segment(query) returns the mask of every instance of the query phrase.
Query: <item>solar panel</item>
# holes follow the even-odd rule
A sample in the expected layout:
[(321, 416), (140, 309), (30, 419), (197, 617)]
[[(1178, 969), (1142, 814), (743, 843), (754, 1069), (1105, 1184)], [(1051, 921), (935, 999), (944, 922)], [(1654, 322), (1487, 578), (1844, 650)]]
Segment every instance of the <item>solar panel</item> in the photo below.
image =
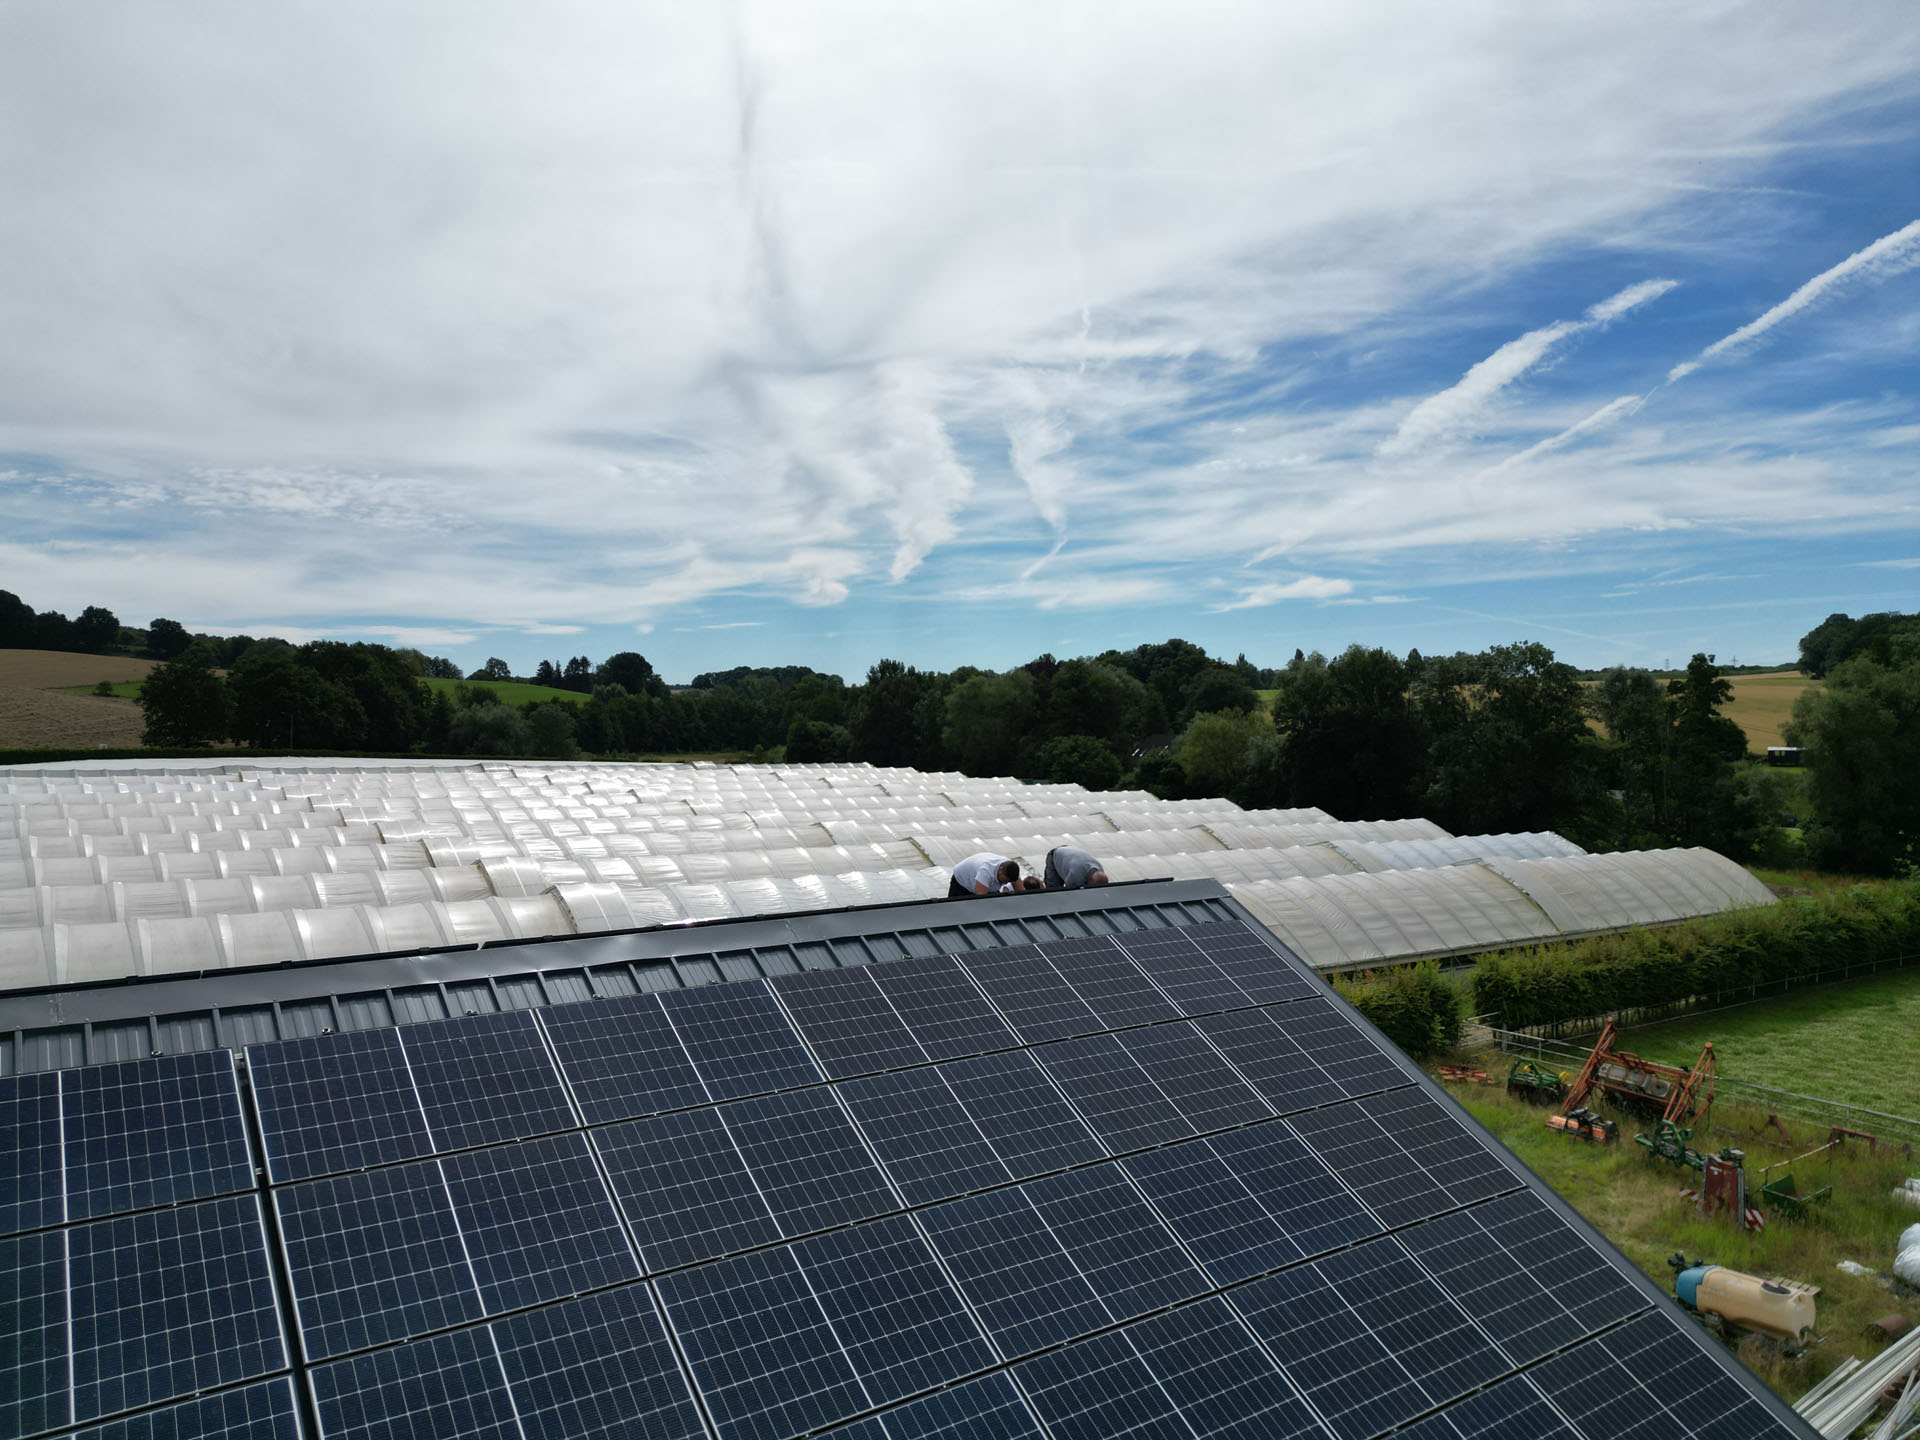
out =
[(1189, 1023), (1178, 1023), (1128, 1031), (1116, 1037), (1136, 1062), (1149, 1075), (1195, 1129), (1202, 1132), (1242, 1125), (1274, 1114), (1273, 1109)]
[(1254, 1126), (1213, 1137), (1207, 1144), (1273, 1219), (1277, 1228), (1307, 1255), (1321, 1253), (1379, 1232), (1379, 1223), (1286, 1122)]
[(829, 1077), (839, 1078), (923, 1063), (929, 1058), (866, 968), (824, 970), (784, 976), (773, 982), (773, 988)]
[[(1276, 956), (1275, 944), (1236, 921), (1207, 922), (1184, 927), (1180, 933), (1257, 1004), (1282, 1003), (1321, 993), (1319, 986), (1300, 969)], [(1140, 942), (1140, 932), (1131, 932), (1115, 938), (1130, 951)]]
[(794, 1236), (894, 1210), (900, 1204), (829, 1089), (818, 1088), (744, 1101), (721, 1108), (719, 1114), (783, 1235)]
[(1264, 1278), (1231, 1292), (1232, 1301), (1298, 1387), (1343, 1440), (1361, 1440), (1497, 1378), (1511, 1366), (1395, 1242), (1383, 1238)]
[(1044, 961), (1035, 945), (972, 952), (962, 958), (966, 969), (1025, 1044), (1101, 1032), (1108, 1028), (1066, 980)]
[[(1504, 1440), (1508, 1437), (1522, 1436), (1544, 1440), (1581, 1440), (1526, 1376), (1517, 1376), (1466, 1397), (1441, 1412), (1396, 1433), (1405, 1440)], [(1598, 1431), (1602, 1434), (1625, 1433), (1616, 1429)]]
[(743, 1255), (671, 1274), (656, 1282), (671, 1325), (680, 1342), (703, 1398), (721, 1436), (771, 1440), (807, 1431), (870, 1408), (872, 1403), (789, 1247)]
[(645, 1286), (632, 1285), (504, 1319), (491, 1326), (524, 1440), (588, 1440), (601, 1436), (638, 1436), (653, 1440), (696, 1440), (707, 1433)]
[(1293, 1440), (1297, 1437), (1320, 1437), (1325, 1434), (1306, 1405), (1223, 1300), (1213, 1298), (1131, 1324), (1121, 1331), (1196, 1436), (1211, 1440)]
[[(885, 1440), (1044, 1440), (1044, 1436), (1008, 1374), (998, 1371), (941, 1391), (894, 1409), (870, 1422)], [(835, 1440), (856, 1440), (850, 1432), (834, 1431)]]
[(1643, 1298), (1536, 1196), (1523, 1191), (1419, 1224), (1399, 1234), (1400, 1242), (1422, 1262), (1461, 1307), (1487, 1330), (1506, 1352), (1522, 1362), (1537, 1359), (1643, 1307)]
[[(1268, 1011), (1247, 1010), (1196, 1019), (1192, 1022), (1277, 1110), (1285, 1113), (1345, 1098), (1352, 1092), (1318, 1065)], [(1396, 1076), (1397, 1083), (1405, 1083), (1405, 1076)]]
[(615, 1195), (634, 1232), (649, 1272), (656, 1272), (780, 1239), (780, 1231), (717, 1110), (707, 1109), (661, 1116), (597, 1130), (592, 1139), (606, 1167)]
[(641, 1274), (583, 1135), (574, 1133), (452, 1156), (440, 1161), (460, 1233), (486, 1312), (492, 1314), (637, 1278)]
[(1126, 1159), (1124, 1167), (1217, 1284), (1224, 1285), (1272, 1270), (1302, 1257), (1303, 1247), (1279, 1224), (1205, 1139), (1146, 1152)]
[(1100, 1165), (1030, 1182), (1022, 1188), (1042, 1219), (1064, 1247), (1079, 1272), (1117, 1320), (1129, 1319), (1213, 1288), (1116, 1165)]
[(273, 1192), (306, 1356), (319, 1359), (424, 1333), (482, 1316), (483, 1307), (439, 1163), (431, 1161), (306, 1182)]
[(1010, 1174), (1022, 1178), (1104, 1157), (1106, 1149), (1062, 1097), (1029, 1053), (1008, 1052), (959, 1061), (941, 1067), (942, 1076)]
[(1604, 1435), (1627, 1434), (1652, 1440), (1732, 1440), (1782, 1433), (1767, 1411), (1729, 1375), (1702, 1364), (1697, 1342), (1678, 1329), (1673, 1316), (1655, 1311), (1543, 1362), (1530, 1374), (1540, 1391), (1582, 1431)]
[(9, 1277), (12, 1285), (11, 1298), (0, 1310), (0, 1433), (24, 1436), (65, 1425), (73, 1418), (69, 1402), (69, 1362), (65, 1232), (54, 1231), (0, 1240), (0, 1273)]
[(397, 1031), (435, 1150), (449, 1151), (570, 1128), (574, 1118), (531, 1012), (507, 1011), (407, 1026)]
[(1184, 1014), (1194, 1015), (1244, 1007), (1257, 1003), (1250, 994), (1226, 974), (1214, 960), (1201, 951), (1185, 930), (1149, 930), (1119, 934), (1110, 937)]
[(429, 1154), (431, 1144), (396, 1029), (377, 1029), (251, 1045), (247, 1050), (249, 1082), (255, 1097), (270, 1175), (276, 1184)]
[(1042, 1047), (1035, 1053), (1053, 1079), (1110, 1150), (1118, 1153), (1181, 1139), (1196, 1133), (1179, 1108), (1132, 1056), (1117, 1035), (1105, 1034), (1079, 1038)]
[(221, 1050), (150, 1058), (64, 1072), (60, 1077), (66, 1180), (67, 1219), (78, 1220), (253, 1188), (253, 1161), (246, 1138), (232, 1053)]
[(257, 1198), (243, 1195), (95, 1222), (68, 1229), (67, 1279), (74, 1421), (87, 1420), (272, 1373), (288, 1364), (265, 1246), (265, 1234)]
[(1103, 1028), (1117, 1028), (1179, 1017), (1181, 1010), (1106, 936), (1043, 942), (1039, 952), (1100, 1019)]
[(792, 1248), (822, 1309), (873, 1402), (877, 1405), (923, 1392), (993, 1365), (997, 1358), (910, 1218), (895, 1217), (814, 1236)]
[(942, 956), (892, 962), (872, 968), (873, 978), (927, 1055), (933, 1059), (950, 1059), (1014, 1047), (1021, 1044), (955, 958)]
[(0, 1233), (10, 1234), (58, 1223), (65, 1218), (59, 1072), (48, 1072), (0, 1077), (0, 1155), (8, 1157), (7, 1186), (0, 1194)]
[[(822, 1432), (847, 1440), (1006, 1436), (1371, 1437), (1385, 1430), (1426, 1440), (1747, 1437), (1794, 1433), (1582, 1229), (1284, 956), (1236, 925), (1132, 932), (574, 1004), (255, 1046), (248, 1055), (303, 1359), (288, 1361), (256, 1197), (199, 1198), (200, 1189), (253, 1183), (231, 1057), (219, 1052), (4, 1081), (0, 1102), (22, 1173), (5, 1212), (34, 1231), (0, 1241), (19, 1298), (0, 1308), (0, 1434), (66, 1431), (101, 1420), (117, 1440), (204, 1433), (290, 1437), (299, 1429), (285, 1369), (311, 1388), (320, 1437), (717, 1435), (730, 1440)], [(66, 1218), (76, 1192), (121, 1218)], [(1598, 1375), (1620, 1403), (1584, 1410)]]
[(839, 1087), (841, 1095), (899, 1191), (910, 1204), (919, 1204), (1003, 1183), (1014, 1178), (948, 1085), (944, 1067), (928, 1067), (845, 1082)]
[(660, 997), (664, 1009), (684, 1049), (714, 1099), (733, 1099), (816, 1082), (822, 1078), (762, 981), (750, 981), (669, 992)]
[(1100, 1440), (1118, 1434), (1150, 1440), (1191, 1440), (1192, 1432), (1181, 1418), (1176, 1404), (1121, 1332), (1093, 1337), (1029, 1361), (1019, 1367), (1020, 1380), (1057, 1440)]
[(150, 1411), (78, 1432), (72, 1440), (301, 1440), (291, 1378), (281, 1377)]
[(1350, 1096), (1404, 1084), (1405, 1074), (1391, 1057), (1383, 1054), (1365, 1033), (1356, 1028), (1349, 1017), (1323, 999), (1309, 999), (1262, 1012)]
[(706, 1103), (711, 1097), (680, 1043), (656, 995), (646, 993), (549, 1008), (541, 1017), (586, 1124), (594, 1124), (652, 1114)]
[(469, 1440), (522, 1440), (491, 1329), (482, 1327), (448, 1333), (320, 1366), (309, 1371), (322, 1437), (366, 1437), (370, 1440)]
[(1022, 1188), (1008, 1188), (953, 1201), (918, 1213), (920, 1222), (977, 1315), (1005, 1355), (1018, 1356), (1109, 1325), (1112, 1316)]

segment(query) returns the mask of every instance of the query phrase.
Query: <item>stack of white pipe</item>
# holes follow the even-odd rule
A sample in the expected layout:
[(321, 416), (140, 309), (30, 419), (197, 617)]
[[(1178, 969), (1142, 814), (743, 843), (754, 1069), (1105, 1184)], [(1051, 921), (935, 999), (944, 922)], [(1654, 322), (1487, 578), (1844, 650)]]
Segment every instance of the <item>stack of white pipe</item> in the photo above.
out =
[(1911, 1434), (1912, 1404), (1920, 1395), (1920, 1328), (1913, 1329), (1872, 1360), (1864, 1363), (1851, 1357), (1797, 1403), (1795, 1409), (1827, 1440), (1844, 1440), (1872, 1416), (1887, 1386), (1904, 1381), (1907, 1388), (1886, 1421), (1874, 1432), (1873, 1440), (1903, 1440)]

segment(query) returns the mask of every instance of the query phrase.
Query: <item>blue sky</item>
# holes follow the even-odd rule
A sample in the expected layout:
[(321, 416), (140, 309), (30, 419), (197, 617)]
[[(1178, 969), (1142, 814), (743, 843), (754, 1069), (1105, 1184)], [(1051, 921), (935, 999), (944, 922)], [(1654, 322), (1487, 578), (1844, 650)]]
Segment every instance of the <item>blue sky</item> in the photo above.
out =
[(1576, 664), (1783, 660), (1826, 613), (1920, 608), (1920, 32), (1906, 4), (1531, 7), (636, 5), (290, 7), (155, 1), (117, 10), (16, 6), (0, 21), (0, 586), (71, 613), (92, 602), (207, 629), (411, 642), (471, 666), (639, 648), (671, 679), (738, 664), (804, 663), (857, 678), (875, 659), (996, 666), (1180, 636), (1264, 663), (1357, 641), (1433, 652), (1538, 638)]

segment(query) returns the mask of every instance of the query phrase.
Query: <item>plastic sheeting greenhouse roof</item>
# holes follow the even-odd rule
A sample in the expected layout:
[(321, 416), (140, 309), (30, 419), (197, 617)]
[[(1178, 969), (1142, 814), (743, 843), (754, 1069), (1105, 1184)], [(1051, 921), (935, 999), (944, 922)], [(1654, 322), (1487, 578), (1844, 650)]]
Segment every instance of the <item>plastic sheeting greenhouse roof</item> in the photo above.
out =
[(1316, 967), (1335, 969), (1673, 920), (1772, 900), (1747, 873), (1704, 850), (1590, 856), (1556, 834), (1451, 837), (1427, 820), (1341, 822), (1317, 810), (1247, 811), (1223, 799), (1164, 802), (1147, 795), (854, 765), (762, 766), (280, 761), (255, 763), (114, 762), (0, 770), (0, 989), (56, 986), (363, 954), (397, 953), (943, 896), (952, 863), (980, 849), (1016, 856), (1037, 874), (1051, 846), (1073, 842), (1101, 856), (1113, 878), (1217, 877)]

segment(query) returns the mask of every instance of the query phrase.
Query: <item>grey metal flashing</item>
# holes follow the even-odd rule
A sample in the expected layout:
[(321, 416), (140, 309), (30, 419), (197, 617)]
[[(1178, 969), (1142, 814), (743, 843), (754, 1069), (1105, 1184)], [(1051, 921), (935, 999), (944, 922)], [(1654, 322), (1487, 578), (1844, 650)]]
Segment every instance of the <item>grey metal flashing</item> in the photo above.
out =
[(0, 1074), (53, 1069), (337, 1031), (375, 1028), (464, 1014), (526, 1008), (920, 955), (960, 952), (1114, 931), (1190, 924), (1227, 918), (1228, 895), (1215, 880), (1136, 882), (1080, 891), (917, 902), (783, 915), (307, 962), (0, 994)]

